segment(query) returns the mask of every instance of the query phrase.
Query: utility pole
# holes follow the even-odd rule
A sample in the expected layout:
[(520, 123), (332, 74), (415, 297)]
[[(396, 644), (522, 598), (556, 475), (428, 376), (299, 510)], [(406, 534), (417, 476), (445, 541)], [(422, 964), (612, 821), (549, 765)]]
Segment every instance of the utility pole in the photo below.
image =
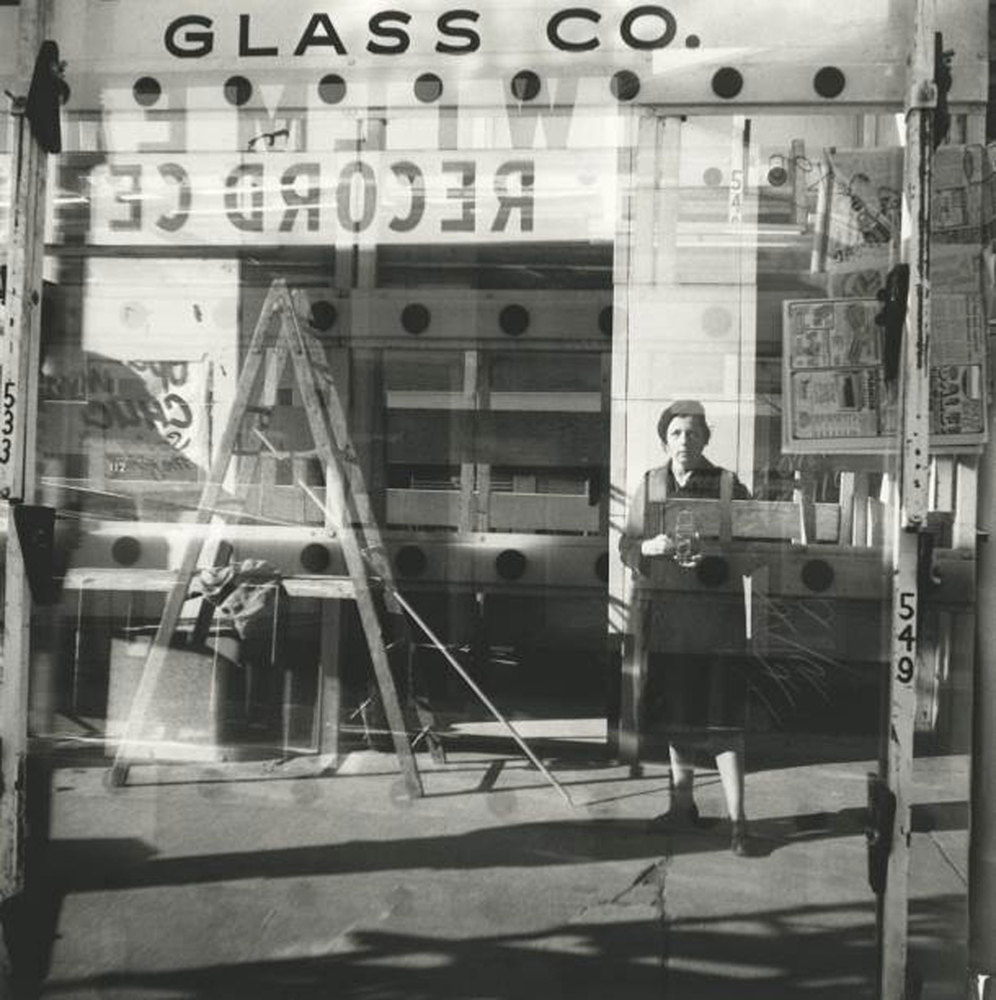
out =
[[(996, 624), (991, 613), (996, 604), (996, 434), (996, 413), (990, 416), (989, 443), (979, 464), (978, 501), (979, 542), (977, 549), (976, 633), (973, 701), (968, 890), (969, 904), (969, 970), (971, 981), (970, 1000), (989, 1000), (996, 995)], [(996, 338), (990, 336), (990, 354), (996, 347)]]
[(908, 890), (911, 834), (912, 772), (917, 673), (919, 669), (923, 590), (931, 557), (930, 536), (926, 533), (929, 469), (930, 221), (932, 163), (939, 117), (937, 76), (944, 58), (936, 25), (935, 0), (916, 0), (907, 100), (900, 286), (907, 286), (905, 326), (893, 332), (886, 323), (885, 357), (898, 354), (898, 370), (885, 375), (897, 376), (899, 431), (899, 469), (894, 497), (894, 519), (890, 655), (888, 689), (889, 709), (883, 757), (885, 784), (883, 813), (890, 818), (883, 828), (883, 847), (887, 847), (884, 887), (879, 901), (880, 955), (879, 982), (881, 1000), (908, 1000)]
[[(24, 890), (24, 819), (27, 760), (27, 727), (32, 595), (29, 588), (28, 569), (34, 546), (50, 544), (51, 536), (35, 517), (35, 447), (46, 188), (47, 154), (62, 149), (58, 107), (64, 91), (57, 45), (47, 40), (47, 0), (22, 0), (19, 7), (18, 39), (20, 94), (10, 94), (15, 134), (12, 170), (12, 207), (7, 260), (8, 276), (0, 344), (0, 497), (7, 505), (3, 647), (0, 677), (0, 905), (9, 911), (9, 903)], [(10, 958), (0, 947), (0, 990), (9, 971)]]

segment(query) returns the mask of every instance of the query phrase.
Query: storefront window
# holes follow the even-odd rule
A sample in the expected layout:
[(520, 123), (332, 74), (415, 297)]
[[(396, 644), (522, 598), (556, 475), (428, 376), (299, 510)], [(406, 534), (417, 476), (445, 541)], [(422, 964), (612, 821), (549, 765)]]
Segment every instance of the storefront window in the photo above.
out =
[[(64, 152), (51, 163), (33, 500), (56, 509), (54, 599), (35, 603), (29, 734), (48, 814), (33, 834), (63, 880), (59, 938), (44, 975), (54, 984), (213, 991), (212, 982), (323, 985), (376, 995), (456, 995), (476, 981), (468, 966), (510, 977), (509, 996), (612, 979), (639, 995), (711, 996), (749, 979), (764, 993), (873, 995), (879, 948), (865, 834), (887, 723), (900, 400), (877, 295), (900, 258), (905, 134), (893, 78), (850, 99), (831, 71), (784, 104), (770, 84), (739, 102), (740, 71), (712, 63), (697, 101), (699, 35), (683, 28), (671, 93), (660, 69), (676, 16), (656, 5), (601, 20), (578, 7), (547, 23), (548, 42), (579, 52), (591, 33), (622, 38), (590, 73), (532, 71), (529, 25), (510, 13), (500, 58), (456, 74), (446, 54), (495, 28), (497, 12), (373, 12), (362, 38), (402, 54), (435, 24), (437, 62), (351, 76), (337, 60), (318, 66), (308, 49), (355, 49), (357, 36), (320, 11), (297, 27), (274, 12), (156, 15), (156, 58), (107, 68), (89, 39), (63, 112)], [(918, 701), (911, 955), (923, 980), (948, 990), (962, 967), (976, 461), (988, 429), (983, 247), (991, 165), (968, 112), (959, 109), (935, 167), (930, 539), (938, 569), (925, 589)], [(136, 900), (164, 889), (189, 932), (156, 931), (157, 908)], [(117, 47), (136, 14), (108, 4), (101, 16)], [(0, 230), (6, 230), (11, 187), (8, 146), (0, 146)], [(101, 912), (96, 958), (79, 951), (89, 906)], [(616, 49), (649, 53), (635, 76)]]

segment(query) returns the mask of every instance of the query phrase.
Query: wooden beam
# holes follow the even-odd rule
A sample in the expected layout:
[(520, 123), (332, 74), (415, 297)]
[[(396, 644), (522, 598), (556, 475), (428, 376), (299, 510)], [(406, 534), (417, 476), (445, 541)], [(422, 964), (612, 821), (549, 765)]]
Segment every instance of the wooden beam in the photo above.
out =
[(903, 1000), (910, 995), (907, 988), (909, 931), (908, 920), (916, 677), (924, 668), (921, 645), (923, 638), (919, 589), (920, 532), (926, 528), (929, 479), (929, 426), (930, 256), (931, 193), (934, 140), (934, 110), (937, 100), (935, 73), (936, 0), (916, 0), (909, 67), (904, 160), (902, 258), (909, 268), (909, 294), (899, 379), (899, 428), (901, 448), (898, 489), (894, 490), (893, 519), (893, 571), (888, 723), (883, 734), (886, 784), (895, 806), (884, 890), (880, 902), (880, 1000)]
[[(36, 421), (47, 157), (32, 134), (26, 117), (17, 118), (17, 138), (12, 167), (15, 180), (12, 195), (13, 210), (9, 233), (7, 300), (0, 342), (0, 401), (5, 407), (2, 416), (13, 424), (0, 446), (7, 458), (0, 486), (7, 498), (33, 502), (36, 486), (33, 440)], [(20, 893), (24, 886), (24, 817), (26, 784), (30, 657), (31, 596), (26, 581), (24, 556), (10, 517), (6, 545), (3, 669), (0, 689), (0, 902)], [(43, 0), (23, 0), (19, 7), (17, 50), (20, 58), (21, 95), (26, 96), (36, 56), (45, 37), (48, 9)]]

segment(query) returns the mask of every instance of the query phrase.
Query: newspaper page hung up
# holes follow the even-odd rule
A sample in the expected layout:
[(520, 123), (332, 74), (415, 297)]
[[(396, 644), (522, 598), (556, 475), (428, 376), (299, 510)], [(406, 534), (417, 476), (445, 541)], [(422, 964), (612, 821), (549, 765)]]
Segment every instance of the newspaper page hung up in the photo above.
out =
[[(891, 267), (899, 261), (903, 159), (901, 149), (827, 151), (819, 193), (812, 270), (825, 275), (827, 298), (787, 301), (783, 305), (783, 449), (790, 453), (879, 453), (897, 447), (897, 387), (883, 379), (882, 328), (874, 321), (883, 304), (875, 297)], [(935, 156), (932, 202), (932, 267), (930, 368), (932, 449), (938, 452), (975, 452), (985, 443), (987, 426), (986, 367), (986, 302), (983, 296), (983, 237), (996, 222), (994, 202), (983, 189), (992, 179), (988, 151), (982, 147), (942, 147)]]

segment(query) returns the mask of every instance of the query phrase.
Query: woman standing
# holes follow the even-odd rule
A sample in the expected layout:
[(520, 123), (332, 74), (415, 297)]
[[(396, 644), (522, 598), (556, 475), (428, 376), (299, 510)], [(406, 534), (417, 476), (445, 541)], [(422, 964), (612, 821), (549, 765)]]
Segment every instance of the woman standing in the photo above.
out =
[[(743, 738), (747, 697), (745, 677), (736, 666), (712, 653), (658, 652), (650, 622), (668, 608), (651, 606), (648, 615), (637, 614), (637, 626), (648, 629), (646, 648), (650, 649), (646, 703), (652, 709), (658, 704), (668, 740), (671, 771), (671, 797), (669, 809), (652, 823), (663, 829), (695, 828), (699, 818), (693, 795), (694, 777), (693, 751), (707, 748), (715, 758), (731, 822), (731, 850), (738, 855), (747, 854), (747, 825), (744, 801), (744, 767)], [(657, 427), (665, 455), (664, 464), (647, 472), (631, 502), (626, 529), (620, 543), (621, 556), (638, 581), (649, 573), (652, 559), (675, 558), (684, 566), (693, 565), (698, 556), (688, 550), (688, 539), (672, 537), (664, 529), (664, 505), (682, 499), (749, 499), (750, 494), (733, 473), (710, 462), (703, 453), (712, 435), (701, 402), (681, 399), (663, 411)], [(651, 603), (659, 605), (665, 598), (659, 594)]]

